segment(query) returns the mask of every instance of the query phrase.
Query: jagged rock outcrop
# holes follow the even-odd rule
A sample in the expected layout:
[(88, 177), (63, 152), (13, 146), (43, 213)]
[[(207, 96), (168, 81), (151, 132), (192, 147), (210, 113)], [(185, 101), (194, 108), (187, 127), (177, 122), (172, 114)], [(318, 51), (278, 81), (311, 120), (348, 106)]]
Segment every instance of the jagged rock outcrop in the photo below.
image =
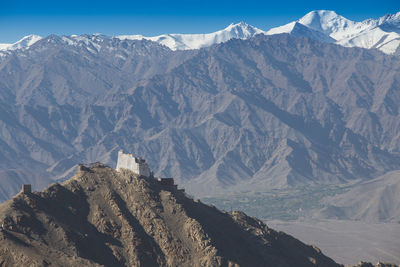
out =
[(0, 220), (2, 227), (0, 234), (0, 266), (184, 266), (340, 266), (331, 259), (323, 255), (318, 248), (304, 244), (298, 240), (282, 232), (276, 232), (257, 219), (247, 216), (241, 212), (227, 213), (187, 197), (183, 191), (170, 186), (161, 185), (154, 179), (138, 177), (128, 170), (119, 172), (103, 165), (97, 165), (91, 168), (81, 167), (73, 178), (61, 184), (52, 184), (42, 192), (21, 193), (10, 200), (0, 205)]

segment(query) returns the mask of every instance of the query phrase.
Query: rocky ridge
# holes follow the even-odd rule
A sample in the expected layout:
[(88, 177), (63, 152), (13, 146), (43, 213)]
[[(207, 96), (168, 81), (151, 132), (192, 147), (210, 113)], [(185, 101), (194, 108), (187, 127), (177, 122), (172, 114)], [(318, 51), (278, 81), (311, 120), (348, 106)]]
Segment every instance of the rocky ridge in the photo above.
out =
[(306, 245), (286, 234), (272, 230), (256, 218), (249, 217), (241, 212), (222, 212), (213, 207), (187, 197), (184, 192), (173, 187), (159, 184), (155, 179), (138, 177), (128, 170), (118, 172), (104, 165), (98, 164), (90, 168), (82, 166), (73, 178), (61, 184), (52, 184), (42, 192), (21, 193), (10, 200), (0, 205), (0, 219), (2, 226), (0, 233), (0, 266), (130, 266), (318, 266), (339, 266), (315, 247)]

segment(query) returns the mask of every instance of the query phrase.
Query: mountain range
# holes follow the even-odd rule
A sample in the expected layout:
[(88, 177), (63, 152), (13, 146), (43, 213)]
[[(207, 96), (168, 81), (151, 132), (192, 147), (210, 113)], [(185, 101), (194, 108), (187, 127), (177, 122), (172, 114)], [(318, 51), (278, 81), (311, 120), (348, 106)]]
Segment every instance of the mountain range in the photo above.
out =
[(203, 49), (174, 51), (149, 40), (123, 40), (95, 35), (70, 38), (52, 35), (36, 42), (28, 48), (12, 51), (0, 61), (0, 135), (2, 182), (2, 200), (6, 200), (19, 190), (16, 181), (31, 181), (38, 189), (50, 180), (69, 177), (77, 164), (99, 161), (115, 165), (117, 151), (121, 149), (145, 157), (156, 175), (174, 177), (192, 193), (200, 196), (216, 194), (226, 191), (259, 190), (301, 185), (339, 183), (361, 179), (370, 179), (400, 168), (400, 141), (398, 137), (399, 119), (399, 58), (371, 50), (352, 48), (281, 34), (271, 36), (259, 35), (247, 40), (235, 39)]
[[(230, 25), (224, 29), (213, 33), (203, 34), (165, 34), (152, 37), (148, 37), (140, 35), (122, 35), (113, 37), (122, 40), (141, 40), (145, 39), (159, 43), (173, 50), (180, 50), (199, 49), (230, 40), (234, 38), (247, 39), (259, 34), (270, 35), (284, 33), (288, 33), (294, 36), (311, 38), (323, 42), (335, 43), (347, 47), (360, 47), (370, 49), (377, 49), (387, 54), (391, 54), (400, 55), (400, 13), (386, 15), (377, 19), (369, 19), (359, 22), (352, 21), (347, 19), (333, 11), (321, 10), (310, 12), (298, 20), (279, 27), (273, 28), (266, 31), (257, 28), (242, 22)], [(36, 35), (30, 35), (13, 44), (0, 44), (0, 51), (6, 51), (27, 48), (42, 38)], [(71, 40), (69, 42), (75, 42), (82, 38), (81, 36), (74, 35), (64, 37)], [(91, 42), (88, 38), (86, 42)]]

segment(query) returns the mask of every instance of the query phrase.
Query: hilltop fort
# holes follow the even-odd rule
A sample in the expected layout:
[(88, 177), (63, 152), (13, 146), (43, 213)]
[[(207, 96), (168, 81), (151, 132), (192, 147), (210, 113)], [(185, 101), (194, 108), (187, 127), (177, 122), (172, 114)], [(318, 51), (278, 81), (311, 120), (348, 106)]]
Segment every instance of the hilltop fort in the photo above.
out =
[[(172, 178), (155, 178), (154, 175), (149, 166), (144, 159), (140, 157), (136, 157), (131, 154), (124, 153), (121, 149), (118, 153), (118, 156), (116, 169), (117, 171), (121, 171), (123, 169), (127, 169), (140, 176), (148, 177), (157, 179), (157, 180), (160, 184), (174, 186), (174, 179)], [(183, 188), (182, 191), (184, 191)]]
[(122, 169), (127, 169), (141, 176), (149, 177), (153, 175), (148, 165), (145, 160), (140, 157), (136, 157), (131, 154), (126, 154), (121, 149), (118, 153), (118, 158), (117, 163), (116, 170), (119, 171)]

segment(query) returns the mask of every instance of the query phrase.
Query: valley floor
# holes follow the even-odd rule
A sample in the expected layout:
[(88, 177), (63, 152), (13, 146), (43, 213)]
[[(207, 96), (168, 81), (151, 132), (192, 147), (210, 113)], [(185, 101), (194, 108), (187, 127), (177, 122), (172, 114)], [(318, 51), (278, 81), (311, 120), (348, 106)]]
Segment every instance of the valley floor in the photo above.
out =
[(308, 244), (313, 244), (320, 248), (324, 254), (330, 257), (339, 263), (346, 264), (356, 264), (359, 260), (375, 263), (379, 261), (400, 264), (400, 223), (367, 223), (359, 221), (341, 220), (302, 220), (292, 221), (268, 220), (266, 222), (268, 226), (276, 230), (283, 231), (299, 239)]

